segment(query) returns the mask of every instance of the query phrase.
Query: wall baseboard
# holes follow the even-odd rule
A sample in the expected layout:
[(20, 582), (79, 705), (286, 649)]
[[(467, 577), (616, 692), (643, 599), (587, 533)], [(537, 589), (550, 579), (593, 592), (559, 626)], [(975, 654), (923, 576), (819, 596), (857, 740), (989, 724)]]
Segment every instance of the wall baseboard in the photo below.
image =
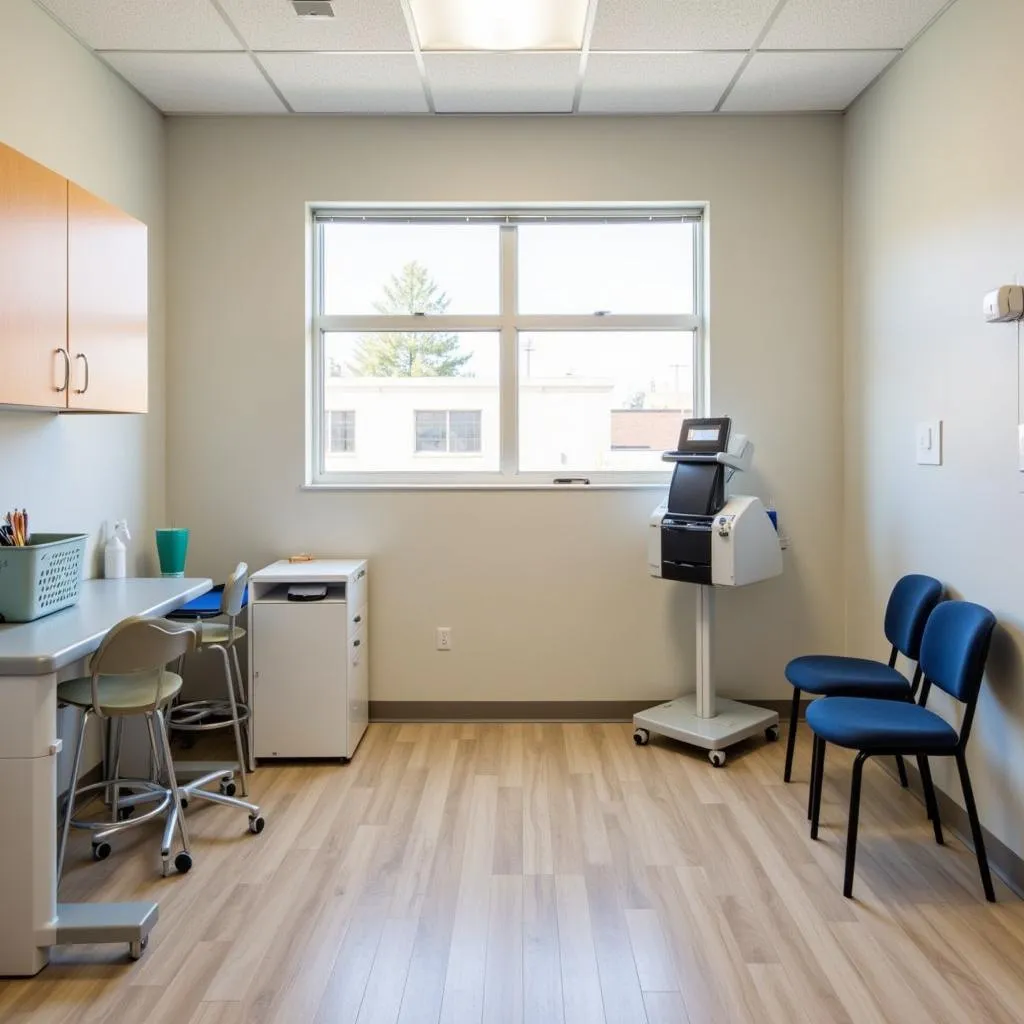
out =
[[(983, 838), (990, 868), (1019, 898), (1024, 898), (1024, 860), (982, 825)], [(939, 815), (943, 829), (950, 831), (973, 853), (975, 849), (971, 836), (970, 823), (965, 809), (936, 785), (936, 797), (939, 807)], [(915, 765), (905, 759), (911, 791), (923, 807), (924, 800), (919, 771)], [(878, 759), (878, 763), (884, 772), (891, 776), (895, 784), (899, 785), (896, 769), (889, 763), (891, 759)], [(978, 881), (979, 893), (981, 885), (979, 877)]]
[[(369, 701), (369, 715), (371, 722), (409, 723), (414, 722), (629, 722), (635, 712), (663, 703), (663, 698), (629, 700), (527, 701)], [(790, 700), (750, 700), (752, 704), (778, 711), (783, 718), (788, 714)]]

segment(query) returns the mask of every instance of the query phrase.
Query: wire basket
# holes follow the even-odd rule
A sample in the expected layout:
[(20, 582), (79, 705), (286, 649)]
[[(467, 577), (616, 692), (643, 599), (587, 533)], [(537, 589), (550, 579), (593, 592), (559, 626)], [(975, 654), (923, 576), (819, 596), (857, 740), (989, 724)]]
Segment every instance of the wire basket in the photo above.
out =
[(23, 547), (0, 547), (0, 622), (18, 623), (29, 622), (77, 603), (81, 590), (87, 534), (54, 534), (32, 533), (29, 544)]

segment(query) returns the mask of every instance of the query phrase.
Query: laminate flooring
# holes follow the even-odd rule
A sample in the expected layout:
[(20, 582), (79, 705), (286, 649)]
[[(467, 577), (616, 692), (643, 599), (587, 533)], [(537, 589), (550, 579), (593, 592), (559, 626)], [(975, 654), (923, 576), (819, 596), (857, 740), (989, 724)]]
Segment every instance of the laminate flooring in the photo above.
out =
[(143, 960), (132, 964), (121, 947), (68, 947), (35, 979), (0, 981), (0, 1020), (6, 1024), (464, 1024), (742, 1024), (767, 1021), (782, 1024), (1000, 1024), (1024, 1020), (1024, 905), (997, 881), (998, 905), (984, 903), (973, 855), (951, 835), (943, 849), (934, 845), (921, 803), (873, 764), (866, 769), (855, 901), (840, 894), (850, 759), (830, 752), (819, 842), (810, 842), (805, 815), (809, 746), (802, 735), (792, 785), (781, 782), (784, 743), (751, 742), (732, 754), (726, 769), (714, 770), (702, 754), (659, 740), (637, 749), (627, 724), (372, 725), (351, 765), (305, 764), (261, 767), (250, 781), (269, 823), (261, 836), (247, 834), (245, 813), (207, 804), (189, 807), (196, 865), (188, 875), (159, 878), (158, 836), (151, 830), (118, 842), (109, 861), (92, 863), (86, 835), (75, 834), (61, 891), (62, 900), (159, 899), (160, 919)]

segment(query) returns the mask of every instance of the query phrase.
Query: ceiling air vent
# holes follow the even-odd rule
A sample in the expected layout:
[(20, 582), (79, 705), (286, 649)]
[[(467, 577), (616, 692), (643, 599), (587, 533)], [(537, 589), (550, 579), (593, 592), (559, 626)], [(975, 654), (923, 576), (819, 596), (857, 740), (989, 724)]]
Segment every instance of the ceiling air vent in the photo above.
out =
[(297, 15), (302, 18), (334, 18), (334, 13), (332, 0), (290, 0)]

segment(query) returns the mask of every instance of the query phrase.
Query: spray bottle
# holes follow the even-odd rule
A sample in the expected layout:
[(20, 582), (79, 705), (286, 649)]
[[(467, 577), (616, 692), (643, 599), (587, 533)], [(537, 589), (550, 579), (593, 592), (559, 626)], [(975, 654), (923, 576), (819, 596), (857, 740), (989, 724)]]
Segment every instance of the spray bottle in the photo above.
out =
[(104, 576), (108, 579), (123, 579), (126, 575), (127, 545), (130, 540), (127, 522), (124, 520), (114, 521), (113, 529), (107, 528), (108, 539), (104, 549)]

